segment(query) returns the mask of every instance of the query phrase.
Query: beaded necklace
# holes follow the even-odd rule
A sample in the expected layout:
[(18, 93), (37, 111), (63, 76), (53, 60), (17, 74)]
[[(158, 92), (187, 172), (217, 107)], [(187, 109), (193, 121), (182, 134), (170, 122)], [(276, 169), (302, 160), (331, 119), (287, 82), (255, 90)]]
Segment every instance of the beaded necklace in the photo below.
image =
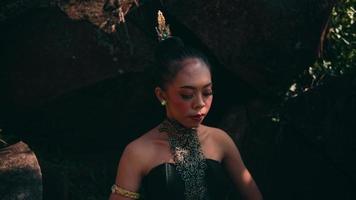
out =
[(176, 169), (179, 174), (183, 180), (185, 184), (185, 200), (208, 200), (207, 189), (205, 181), (205, 172), (207, 167), (204, 154), (202, 152), (201, 147), (197, 133), (197, 129), (193, 128), (187, 128), (182, 125), (178, 122), (170, 119), (166, 119), (160, 124), (159, 128), (159, 132), (166, 132), (168, 136), (168, 139), (172, 156), (175, 163)]

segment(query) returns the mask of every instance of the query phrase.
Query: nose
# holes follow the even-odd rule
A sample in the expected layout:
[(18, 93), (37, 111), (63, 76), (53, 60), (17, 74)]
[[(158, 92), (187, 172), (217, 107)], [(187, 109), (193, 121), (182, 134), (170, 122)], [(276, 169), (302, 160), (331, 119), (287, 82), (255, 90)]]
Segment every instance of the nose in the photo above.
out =
[(206, 105), (203, 97), (201, 93), (200, 95), (197, 95), (196, 98), (194, 108), (196, 109), (200, 109), (204, 107)]

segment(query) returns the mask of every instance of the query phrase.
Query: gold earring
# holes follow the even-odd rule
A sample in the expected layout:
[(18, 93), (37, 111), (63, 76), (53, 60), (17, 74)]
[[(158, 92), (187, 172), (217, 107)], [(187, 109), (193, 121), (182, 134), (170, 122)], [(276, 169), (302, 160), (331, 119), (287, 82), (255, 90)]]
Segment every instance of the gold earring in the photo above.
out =
[(162, 106), (165, 106), (166, 105), (166, 101), (164, 100), (162, 100), (161, 103)]

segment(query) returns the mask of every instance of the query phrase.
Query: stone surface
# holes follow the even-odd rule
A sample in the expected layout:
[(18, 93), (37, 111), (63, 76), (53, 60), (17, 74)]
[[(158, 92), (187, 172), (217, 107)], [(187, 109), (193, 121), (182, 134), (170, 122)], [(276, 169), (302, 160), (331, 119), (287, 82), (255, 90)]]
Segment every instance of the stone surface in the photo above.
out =
[(0, 198), (3, 200), (42, 200), (42, 176), (39, 164), (35, 155), (31, 150), (26, 144), (22, 142), (17, 143), (1, 149), (0, 150)]
[(238, 77), (251, 85), (261, 93), (270, 96), (274, 96), (282, 94), (296, 75), (305, 69), (314, 62), (319, 50), (320, 41), (322, 40), (321, 33), (325, 27), (332, 8), (334, 4), (334, 0), (326, 0), (310, 1), (306, 0), (296, 1), (289, 1), (275, 0), (271, 1), (259, 0), (250, 0), (246, 1), (238, 0), (224, 0), (208, 1), (200, 0), (186, 1), (168, 0), (164, 2), (167, 11), (194, 33), (208, 47), (224, 66), (234, 72)]
[[(116, 32), (110, 32), (115, 16), (103, 10), (104, 0), (96, 1), (57, 1), (58, 6), (47, 7), (39, 10), (26, 9), (26, 14), (20, 16), (20, 11), (17, 18), (7, 20), (10, 26), (0, 36), (5, 51), (2, 71), (5, 77), (1, 79), (3, 85), (8, 85), (7, 101), (19, 105), (34, 105), (70, 91), (83, 87), (128, 71), (142, 71), (152, 63), (152, 52), (156, 43), (154, 30), (156, 9), (164, 9), (174, 34), (184, 38), (189, 43), (199, 44), (211, 57), (216, 58), (216, 64), (220, 69), (224, 68), (234, 73), (233, 78), (245, 82), (247, 90), (255, 90), (267, 97), (275, 98), (281, 96), (292, 81), (294, 77), (313, 63), (317, 55), (320, 42), (333, 4), (332, 0), (304, 1), (283, 1), (279, 0), (267, 1), (260, 0), (238, 1), (204, 1), (200, 0), (186, 1), (166, 0), (161, 6), (159, 1), (145, 1), (141, 7), (133, 7), (126, 17), (126, 23), (115, 26)], [(30, 7), (38, 7), (42, 4), (52, 5), (54, 1), (40, 1)], [(30, 5), (24, 1), (24, 5)]]
[[(12, 106), (18, 108), (29, 106), (36, 106), (71, 91), (94, 84), (102, 80), (108, 79), (129, 71), (142, 71), (152, 59), (152, 46), (153, 40), (144, 36), (144, 34), (129, 22), (126, 27), (118, 28), (117, 32), (110, 35), (87, 21), (73, 20), (57, 7), (51, 8), (39, 8), (28, 11), (25, 17), (10, 20), (6, 30), (0, 32), (1, 52), (0, 86), (5, 86), (5, 90), (0, 95), (7, 104), (6, 109)], [(131, 43), (127, 40), (132, 34)]]

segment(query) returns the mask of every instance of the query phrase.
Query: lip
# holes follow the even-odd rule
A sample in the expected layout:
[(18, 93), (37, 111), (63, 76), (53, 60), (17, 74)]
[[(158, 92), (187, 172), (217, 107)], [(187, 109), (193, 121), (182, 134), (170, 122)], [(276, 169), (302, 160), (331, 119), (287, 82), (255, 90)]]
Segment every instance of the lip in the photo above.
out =
[(205, 115), (203, 114), (196, 114), (198, 115), (193, 115), (189, 117), (191, 118), (195, 121), (201, 121)]

